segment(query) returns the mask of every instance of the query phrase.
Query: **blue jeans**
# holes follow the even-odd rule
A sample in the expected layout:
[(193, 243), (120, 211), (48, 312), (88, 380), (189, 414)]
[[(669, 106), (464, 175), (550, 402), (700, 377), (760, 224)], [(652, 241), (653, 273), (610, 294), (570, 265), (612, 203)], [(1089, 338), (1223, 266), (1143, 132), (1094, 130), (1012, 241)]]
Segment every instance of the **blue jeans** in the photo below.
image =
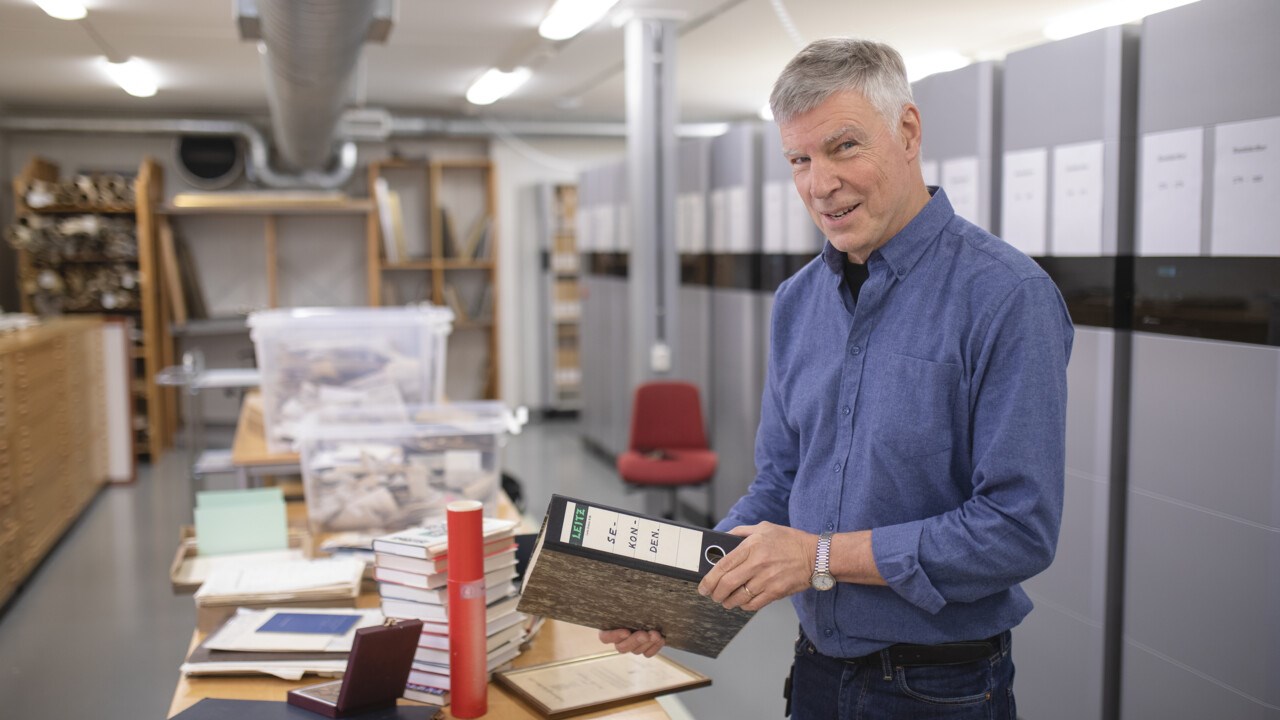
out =
[(793, 720), (1015, 720), (1016, 710), (1013, 689), (1014, 668), (1010, 653), (1010, 632), (1001, 634), (998, 651), (985, 660), (955, 665), (893, 666), (886, 651), (879, 653), (879, 664), (856, 664), (818, 654), (812, 644), (802, 632), (796, 643), (792, 675), (791, 704)]

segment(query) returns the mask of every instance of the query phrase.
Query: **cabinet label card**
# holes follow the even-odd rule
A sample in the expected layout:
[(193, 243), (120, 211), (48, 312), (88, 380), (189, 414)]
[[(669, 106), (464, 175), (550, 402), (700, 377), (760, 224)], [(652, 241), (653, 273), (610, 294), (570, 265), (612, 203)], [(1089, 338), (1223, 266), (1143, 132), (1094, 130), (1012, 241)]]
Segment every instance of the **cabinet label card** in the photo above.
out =
[(702, 552), (703, 533), (692, 529), (605, 509), (583, 505), (570, 501), (565, 504), (565, 513), (561, 531), (561, 542), (698, 573)]
[(1275, 233), (1280, 224), (1280, 117), (1220, 125), (1215, 128), (1214, 156), (1212, 231), (1209, 254), (1239, 256), (1280, 256), (1280, 241)]
[(922, 177), (926, 186), (937, 186), (939, 183), (939, 163), (935, 160), (922, 160), (920, 164), (921, 166)]
[(980, 193), (979, 162), (977, 157), (962, 157), (943, 161), (941, 165), (941, 174), (942, 186), (946, 192), (956, 214), (975, 224), (981, 224), (979, 213), (981, 200)]
[(789, 183), (785, 184), (781, 181), (766, 181), (763, 186), (762, 229), (762, 251), (766, 253), (780, 253), (785, 252), (786, 241), (785, 208), (785, 193), (788, 189)]
[(1047, 148), (1034, 148), (1027, 150), (1006, 152), (1003, 161), (1002, 215), (1001, 232), (1004, 240), (1029, 256), (1042, 256), (1046, 254), (1047, 164)]
[(739, 185), (731, 188), (727, 191), (726, 208), (728, 215), (726, 225), (728, 234), (726, 250), (730, 252), (751, 252), (758, 249), (758, 240), (751, 235), (752, 225), (748, 222), (751, 216), (747, 187)]
[(1203, 127), (1147, 135), (1142, 138), (1142, 149), (1137, 254), (1144, 256), (1199, 256), (1202, 218)]
[(710, 200), (710, 231), (709, 250), (713, 253), (723, 253), (729, 251), (729, 237), (727, 189), (721, 188), (711, 191)]
[(595, 245), (594, 249), (599, 252), (611, 252), (616, 250), (616, 224), (615, 211), (612, 205), (603, 204), (596, 207), (594, 229)]
[(817, 229), (802, 198), (792, 183), (784, 192), (786, 208), (786, 218), (787, 252), (797, 254), (815, 252), (821, 250), (825, 239)]
[(1052, 254), (1056, 256), (1099, 256), (1103, 254), (1103, 235), (1102, 231), (1104, 186), (1103, 159), (1105, 150), (1101, 141), (1054, 147), (1053, 155)]
[(630, 205), (620, 205), (618, 209), (618, 226), (616, 246), (616, 250), (620, 252), (630, 252), (632, 245), (632, 239), (633, 229)]
[(700, 193), (693, 192), (680, 195), (677, 202), (677, 241), (679, 253), (703, 253), (707, 251), (706, 206), (705, 197)]

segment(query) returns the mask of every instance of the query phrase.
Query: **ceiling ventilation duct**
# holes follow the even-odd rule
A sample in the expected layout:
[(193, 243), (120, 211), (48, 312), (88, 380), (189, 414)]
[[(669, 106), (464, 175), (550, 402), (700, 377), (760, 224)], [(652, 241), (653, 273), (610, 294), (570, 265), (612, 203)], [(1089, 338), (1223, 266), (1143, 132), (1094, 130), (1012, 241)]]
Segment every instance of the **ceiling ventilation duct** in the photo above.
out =
[(333, 140), (363, 44), (367, 39), (383, 41), (390, 32), (391, 0), (240, 0), (237, 5), (242, 38), (262, 40), (268, 99), (276, 148), (284, 162), (295, 170), (312, 171), (323, 169), (333, 156)]

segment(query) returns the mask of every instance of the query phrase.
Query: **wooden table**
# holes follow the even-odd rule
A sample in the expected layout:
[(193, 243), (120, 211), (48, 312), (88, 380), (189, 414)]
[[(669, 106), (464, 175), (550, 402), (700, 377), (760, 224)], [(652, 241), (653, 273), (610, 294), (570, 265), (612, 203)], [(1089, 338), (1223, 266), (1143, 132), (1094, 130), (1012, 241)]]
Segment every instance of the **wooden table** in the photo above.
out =
[[(204, 698), (266, 700), (285, 701), (288, 690), (324, 681), (322, 677), (308, 676), (297, 682), (267, 676), (201, 677), (180, 677), (167, 717), (171, 717)], [(551, 661), (600, 653), (604, 647), (598, 641), (595, 630), (548, 619), (534, 641), (532, 647), (513, 661), (514, 667), (525, 667)], [(488, 717), (504, 720), (542, 717), (495, 683), (490, 682)], [(589, 718), (613, 718), (619, 720), (669, 720), (669, 716), (655, 700), (645, 700), (628, 705), (574, 717)], [(196, 632), (188, 652), (204, 640), (203, 633)], [(453, 718), (446, 706), (444, 717)], [(369, 596), (363, 596), (361, 605), (365, 605)], [(415, 704), (402, 699), (401, 704)]]
[[(267, 700), (285, 701), (288, 690), (325, 681), (312, 674), (299, 681), (288, 681), (265, 675), (255, 676), (212, 676), (180, 677), (167, 716), (171, 717), (204, 698)], [(534, 640), (530, 649), (516, 658), (512, 664), (517, 668), (600, 653), (608, 648), (598, 641), (596, 630), (548, 619)], [(670, 716), (656, 700), (646, 700), (606, 710), (579, 715), (574, 718), (611, 718), (619, 720), (670, 720)], [(490, 682), (489, 711), (485, 717), (499, 719), (533, 719), (542, 717), (495, 683)], [(498, 517), (522, 520), (522, 530), (535, 531), (521, 516), (504, 493), (499, 495)], [(305, 523), (305, 504), (291, 501), (287, 506), (290, 525)], [(367, 608), (378, 607), (379, 598), (376, 592), (363, 592), (356, 605)], [(205, 634), (195, 630), (188, 650), (188, 654), (204, 640)], [(453, 718), (446, 706), (444, 718)], [(401, 704), (416, 704), (402, 699)]]
[(266, 442), (261, 393), (255, 390), (246, 394), (238, 419), (232, 449), (231, 460), (245, 486), (251, 478), (272, 475), (284, 475), (300, 473), (300, 459), (297, 453), (269, 451)]

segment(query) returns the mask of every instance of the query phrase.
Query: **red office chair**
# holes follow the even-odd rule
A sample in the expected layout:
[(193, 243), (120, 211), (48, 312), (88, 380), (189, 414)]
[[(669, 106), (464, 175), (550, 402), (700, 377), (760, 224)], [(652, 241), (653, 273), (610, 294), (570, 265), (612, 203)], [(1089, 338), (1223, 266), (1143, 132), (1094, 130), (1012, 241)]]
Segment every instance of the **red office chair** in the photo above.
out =
[(718, 463), (717, 454), (709, 448), (702, 420), (698, 388), (691, 383), (674, 381), (655, 381), (640, 385), (635, 391), (629, 446), (617, 459), (617, 470), (626, 483), (639, 487), (670, 489), (671, 508), (666, 517), (673, 520), (678, 508), (676, 494), (679, 487), (705, 485), (707, 489), (708, 515), (714, 515), (712, 479)]

